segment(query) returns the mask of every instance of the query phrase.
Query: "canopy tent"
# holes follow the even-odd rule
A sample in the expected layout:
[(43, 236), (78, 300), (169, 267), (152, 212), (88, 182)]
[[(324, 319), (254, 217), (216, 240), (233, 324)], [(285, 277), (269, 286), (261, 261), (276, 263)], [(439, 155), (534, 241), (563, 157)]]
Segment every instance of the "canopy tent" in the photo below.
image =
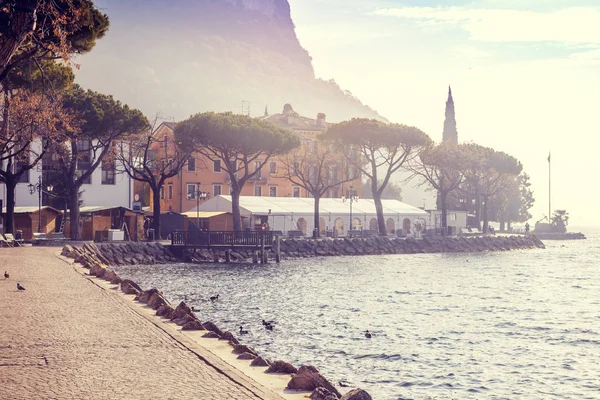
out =
[[(266, 223), (271, 230), (278, 230), (286, 233), (291, 230), (299, 230), (306, 234), (310, 234), (314, 227), (314, 198), (275, 197), (240, 196), (240, 211), (242, 216), (247, 217), (245, 228), (255, 229)], [(362, 199), (350, 202), (335, 198), (324, 198), (319, 201), (320, 227), (323, 234), (327, 230), (335, 231), (340, 235), (344, 234), (350, 225), (350, 214), (352, 211), (352, 229), (376, 229), (376, 209), (373, 199)], [(396, 200), (382, 200), (384, 216), (389, 233), (401, 228), (409, 233), (418, 222), (424, 230), (428, 217), (428, 213), (420, 209)], [(201, 204), (198, 209), (203, 212), (231, 212), (231, 196), (220, 195), (210, 199)], [(195, 208), (189, 212), (193, 215)]]

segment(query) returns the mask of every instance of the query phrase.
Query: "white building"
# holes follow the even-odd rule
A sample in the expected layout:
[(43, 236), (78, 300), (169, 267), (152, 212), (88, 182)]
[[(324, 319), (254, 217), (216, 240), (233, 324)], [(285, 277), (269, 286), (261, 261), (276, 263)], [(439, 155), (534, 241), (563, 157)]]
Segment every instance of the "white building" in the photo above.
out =
[[(266, 223), (271, 230), (282, 231), (285, 235), (290, 231), (300, 231), (305, 235), (311, 235), (314, 228), (314, 198), (272, 197), (240, 196), (240, 211), (244, 221), (245, 228), (256, 229)], [(370, 199), (361, 199), (353, 202), (332, 198), (322, 198), (319, 204), (320, 228), (322, 235), (328, 230), (337, 232), (340, 236), (345, 235), (350, 224), (350, 213), (352, 213), (352, 229), (357, 230), (377, 230), (377, 219), (374, 201)], [(415, 232), (415, 228), (426, 229), (429, 217), (427, 212), (396, 200), (382, 200), (387, 231), (391, 233), (401, 228), (407, 233)], [(215, 196), (199, 206), (200, 211), (213, 211), (232, 212), (231, 196)]]
[[(82, 193), (81, 199), (84, 206), (121, 206), (130, 208), (133, 201), (133, 180), (126, 174), (120, 174), (116, 172), (120, 168), (103, 168), (101, 164), (92, 174), (88, 183), (83, 184), (80, 189)], [(20, 183), (18, 183), (15, 192), (15, 206), (38, 206), (39, 197), (38, 193), (30, 194), (28, 186), (30, 184), (36, 185), (39, 181), (40, 176), (42, 176), (42, 187), (46, 186), (47, 174), (43, 171), (42, 160), (36, 166), (24, 174)], [(7, 201), (7, 192), (6, 185), (0, 181), (0, 197), (5, 210)], [(42, 201), (46, 205), (46, 196), (43, 196)], [(35, 156), (31, 155), (33, 161)], [(7, 164), (5, 161), (3, 167)]]

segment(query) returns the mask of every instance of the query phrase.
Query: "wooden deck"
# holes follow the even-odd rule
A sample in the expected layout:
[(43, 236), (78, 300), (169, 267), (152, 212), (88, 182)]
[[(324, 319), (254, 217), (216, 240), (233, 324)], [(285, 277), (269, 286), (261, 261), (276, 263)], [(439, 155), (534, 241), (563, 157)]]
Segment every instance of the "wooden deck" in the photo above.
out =
[(259, 231), (245, 232), (223, 231), (176, 231), (171, 234), (171, 247), (198, 248), (261, 248), (259, 247), (270, 248), (273, 246), (274, 235), (272, 231)]

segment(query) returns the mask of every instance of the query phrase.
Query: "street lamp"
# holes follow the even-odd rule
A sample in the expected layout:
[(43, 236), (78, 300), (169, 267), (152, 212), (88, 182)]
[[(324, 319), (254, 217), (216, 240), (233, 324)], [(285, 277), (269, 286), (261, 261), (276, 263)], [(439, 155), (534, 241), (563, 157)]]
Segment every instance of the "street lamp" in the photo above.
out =
[(40, 233), (41, 231), (41, 214), (42, 194), (51, 192), (53, 189), (53, 185), (47, 185), (44, 190), (42, 183), (42, 177), (41, 174), (38, 178), (38, 183), (34, 185), (35, 184), (29, 184), (28, 187), (29, 192), (32, 196), (36, 191), (39, 193), (38, 202), (38, 221), (37, 232)]
[(204, 201), (208, 197), (209, 193), (200, 190), (200, 182), (197, 182), (196, 186), (195, 191), (191, 192), (188, 192), (188, 200), (190, 200), (194, 198), (195, 197), (196, 198), (197, 206), (196, 208), (197, 218), (196, 224), (199, 230), (201, 230), (200, 228), (199, 217), (199, 206), (201, 198)]
[(341, 199), (342, 199), (343, 202), (349, 201), (350, 203), (350, 230), (354, 229), (353, 228), (352, 211), (352, 206), (353, 202), (358, 202), (359, 197), (354, 190), (354, 186), (350, 186), (349, 190), (347, 191), (346, 195), (342, 195)]

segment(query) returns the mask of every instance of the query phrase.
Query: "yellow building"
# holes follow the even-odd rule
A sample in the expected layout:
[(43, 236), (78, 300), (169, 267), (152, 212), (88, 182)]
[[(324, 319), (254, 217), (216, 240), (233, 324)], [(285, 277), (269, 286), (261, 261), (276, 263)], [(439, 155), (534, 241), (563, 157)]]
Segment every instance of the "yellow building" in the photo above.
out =
[[(160, 193), (161, 203), (161, 210), (183, 213), (195, 208), (199, 201), (196, 197), (198, 185), (200, 191), (207, 192), (210, 198), (219, 195), (230, 195), (230, 182), (228, 174), (222, 169), (219, 161), (212, 161), (203, 155), (197, 154), (183, 167), (181, 172), (173, 178), (167, 179)], [(292, 197), (310, 197), (306, 190), (300, 187), (296, 186), (285, 177), (283, 156), (281, 157), (272, 157), (259, 173), (247, 182), (242, 190), (241, 196)], [(266, 115), (262, 118), (299, 135), (302, 140), (303, 146), (317, 146), (317, 135), (325, 130), (327, 126), (325, 114), (319, 113), (316, 119), (303, 117), (294, 111), (291, 105), (286, 104), (281, 114)], [(174, 155), (174, 130), (177, 123), (169, 122), (164, 122), (156, 130), (154, 134), (157, 154), (164, 152), (164, 159)], [(330, 190), (325, 197), (339, 198), (352, 185), (355, 192), (360, 195), (361, 184), (359, 179), (340, 185)], [(344, 163), (341, 153), (338, 162), (331, 163), (328, 167), (335, 171), (342, 171)], [(254, 165), (259, 166), (262, 160), (258, 159)], [(143, 189), (135, 190), (139, 192)]]

